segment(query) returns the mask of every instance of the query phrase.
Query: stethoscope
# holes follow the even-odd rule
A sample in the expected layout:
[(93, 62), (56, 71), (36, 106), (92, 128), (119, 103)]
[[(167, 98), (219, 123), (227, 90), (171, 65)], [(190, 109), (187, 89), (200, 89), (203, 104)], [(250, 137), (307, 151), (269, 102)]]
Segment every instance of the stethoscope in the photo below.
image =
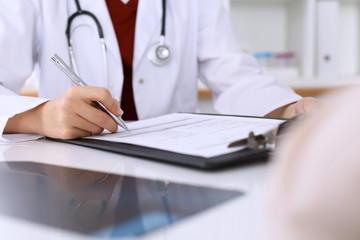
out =
[[(71, 26), (74, 19), (79, 16), (84, 15), (88, 16), (93, 19), (96, 25), (100, 41), (103, 59), (106, 76), (107, 87), (109, 88), (109, 74), (107, 58), (107, 50), (104, 38), (104, 35), (102, 27), (97, 17), (92, 13), (88, 11), (82, 9), (80, 5), (79, 0), (74, 0), (76, 5), (77, 11), (69, 17), (67, 22), (66, 33), (68, 44), (68, 50), (70, 58), (71, 65), (75, 72), (79, 75), (79, 73), (75, 58), (72, 44), (71, 33)], [(161, 26), (160, 41), (152, 45), (149, 50), (148, 55), (148, 60), (154, 64), (158, 66), (163, 66), (169, 63), (171, 58), (171, 52), (169, 48), (165, 43), (166, 16), (166, 0), (162, 0), (162, 17)]]

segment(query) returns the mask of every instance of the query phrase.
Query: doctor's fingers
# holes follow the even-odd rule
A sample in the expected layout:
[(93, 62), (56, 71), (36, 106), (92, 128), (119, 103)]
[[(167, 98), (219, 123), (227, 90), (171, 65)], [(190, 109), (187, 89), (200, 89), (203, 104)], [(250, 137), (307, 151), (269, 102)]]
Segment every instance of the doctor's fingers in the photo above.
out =
[(78, 138), (87, 137), (92, 135), (92, 133), (75, 127), (71, 127), (69, 125), (67, 128), (63, 128), (61, 129), (59, 134), (58, 134), (53, 138), (65, 139), (63, 140), (69, 139), (73, 139)]
[(79, 115), (78, 114), (74, 120), (73, 122), (72, 120), (72, 125), (74, 128), (82, 130), (87, 132), (89, 136), (90, 135), (95, 134), (99, 134), (103, 132), (104, 130), (104, 128), (86, 119)]
[(117, 101), (112, 97), (110, 92), (108, 89), (100, 87), (95, 87), (85, 86), (87, 87), (81, 86), (83, 87), (74, 87), (68, 90), (67, 92), (71, 97), (75, 97), (80, 98), (84, 100), (89, 103), (93, 101), (100, 101), (109, 111), (118, 116), (122, 116), (123, 112), (120, 108)]
[(44, 135), (55, 138), (62, 139), (72, 139), (90, 136), (95, 133), (102, 133), (103, 129), (92, 123), (91, 123), (77, 114), (76, 113), (72, 114), (67, 113), (60, 115), (55, 119), (50, 120), (50, 123), (45, 124), (44, 129)]
[(76, 112), (79, 116), (74, 122), (75, 126), (76, 126), (84, 130), (89, 131), (93, 133), (100, 133), (100, 129), (106, 129), (110, 131), (111, 132), (116, 132), (118, 128), (118, 126), (114, 120), (106, 113), (94, 106), (86, 104), (84, 104), (78, 108)]
[(322, 107), (322, 103), (318, 100), (316, 98), (310, 97), (306, 97), (301, 99), (297, 102), (296, 101), (295, 108), (296, 114), (307, 113), (315, 112), (320, 110)]

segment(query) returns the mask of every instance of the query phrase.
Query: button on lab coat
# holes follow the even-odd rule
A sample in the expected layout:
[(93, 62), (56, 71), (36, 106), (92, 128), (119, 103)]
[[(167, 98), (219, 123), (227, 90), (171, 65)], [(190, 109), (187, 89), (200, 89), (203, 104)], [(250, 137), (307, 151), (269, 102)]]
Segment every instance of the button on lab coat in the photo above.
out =
[[(161, 27), (162, 7), (161, 0), (139, 0), (136, 24), (133, 70), (133, 81), (134, 99), (139, 119), (143, 119), (174, 112), (195, 112), (197, 103), (197, 80), (201, 79), (212, 91), (215, 109), (220, 113), (229, 114), (254, 115), (261, 116), (281, 106), (296, 101), (301, 98), (290, 89), (262, 73), (256, 61), (250, 56), (241, 52), (232, 30), (228, 15), (220, 0), (167, 0), (166, 43), (171, 50), (172, 56), (169, 64), (161, 67), (153, 65), (147, 57), (150, 46), (159, 41)], [(68, 17), (77, 10), (73, 0), (0, 0), (0, 83), (0, 96), (3, 106), (0, 111), (0, 131), (1, 133), (9, 117), (34, 107), (48, 99), (53, 99), (59, 96), (72, 86), (71, 81), (48, 60), (55, 52), (69, 64), (65, 30)], [(113, 97), (120, 98), (123, 84), (123, 73), (120, 52), (105, 0), (80, 0), (83, 9), (94, 13), (98, 18), (104, 30), (108, 58), (109, 84), (105, 80), (106, 73), (96, 28), (93, 21), (87, 16), (78, 17), (73, 23), (71, 32), (75, 54), (81, 77), (91, 86), (109, 86)], [(39, 84), (39, 99), (29, 98), (12, 95), (20, 92), (26, 79), (30, 76), (34, 69), (37, 69)]]

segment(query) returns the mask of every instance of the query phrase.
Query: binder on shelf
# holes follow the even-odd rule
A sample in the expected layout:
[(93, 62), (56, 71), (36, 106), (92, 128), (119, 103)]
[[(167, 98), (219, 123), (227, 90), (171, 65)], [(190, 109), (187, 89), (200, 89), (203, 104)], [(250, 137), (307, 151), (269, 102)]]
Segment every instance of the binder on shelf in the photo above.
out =
[(324, 0), (318, 2), (318, 19), (317, 23), (318, 31), (318, 39), (317, 43), (318, 53), (318, 62), (317, 66), (318, 70), (318, 77), (323, 78), (335, 78), (338, 73), (338, 62), (339, 54), (338, 56), (339, 40), (339, 2), (336, 0)]
[[(236, 164), (245, 163), (261, 160), (265, 160), (271, 150), (267, 146), (267, 142), (273, 146), (278, 127), (287, 120), (281, 119), (241, 116), (229, 116), (209, 114), (197, 114), (177, 113), (131, 123), (127, 126), (133, 131), (129, 134), (121, 130), (117, 133), (113, 134), (107, 134), (93, 137), (70, 140), (54, 140), (107, 151), (163, 162), (203, 169), (215, 169), (225, 167)], [(240, 140), (244, 143), (239, 145), (238, 140)], [(233, 147), (228, 146), (232, 143), (236, 143), (232, 145)]]

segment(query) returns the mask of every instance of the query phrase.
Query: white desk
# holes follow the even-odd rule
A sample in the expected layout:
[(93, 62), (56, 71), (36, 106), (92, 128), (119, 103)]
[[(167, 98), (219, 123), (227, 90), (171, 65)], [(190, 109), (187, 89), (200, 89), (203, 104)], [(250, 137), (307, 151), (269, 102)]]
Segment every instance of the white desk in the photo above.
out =
[[(181, 221), (173, 226), (164, 228), (146, 235), (140, 239), (238, 239), (255, 240), (266, 239), (265, 229), (262, 215), (264, 186), (269, 170), (269, 164), (259, 163), (248, 166), (241, 166), (213, 172), (208, 172), (161, 163), (151, 161), (73, 145), (45, 140), (40, 140), (22, 144), (0, 145), (1, 154), (0, 161), (30, 161), (77, 168), (116, 173), (124, 175), (196, 185), (213, 187), (224, 189), (245, 191), (246, 195), (214, 208)], [(0, 239), (89, 239), (85, 236), (58, 230), (44, 226), (8, 217), (0, 216)]]

